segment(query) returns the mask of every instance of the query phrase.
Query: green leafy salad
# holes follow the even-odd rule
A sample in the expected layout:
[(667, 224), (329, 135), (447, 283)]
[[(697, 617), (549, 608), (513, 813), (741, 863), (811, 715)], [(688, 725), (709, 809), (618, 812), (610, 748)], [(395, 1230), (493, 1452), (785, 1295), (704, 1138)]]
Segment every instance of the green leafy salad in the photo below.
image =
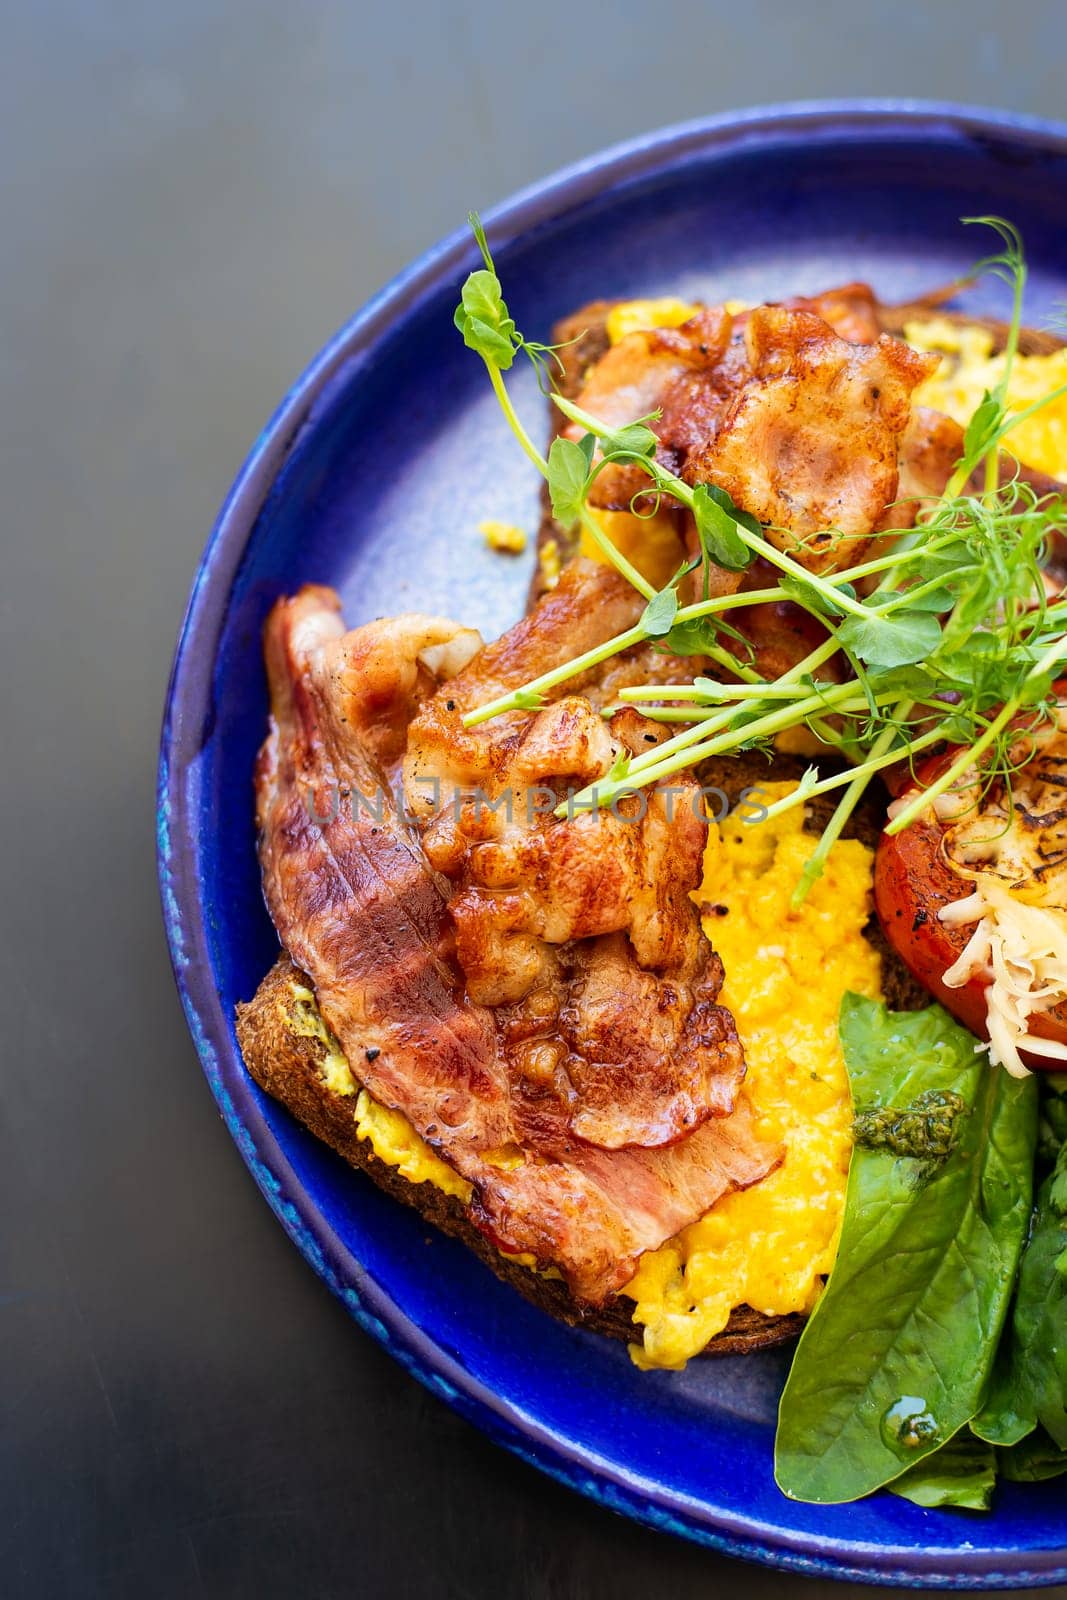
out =
[(847, 996), (839, 1025), (853, 1094), (855, 1138), (838, 1258), (823, 1295), (802, 1335), (781, 1401), (776, 1451), (776, 1480), (792, 1498), (823, 1503), (853, 1500), (885, 1485), (922, 1506), (988, 1507), (995, 1477), (1032, 1480), (1067, 1472), (1067, 1078), (1047, 1075), (1015, 1079), (975, 1051), (973, 1036), (938, 1007), (898, 1014), (859, 996)]

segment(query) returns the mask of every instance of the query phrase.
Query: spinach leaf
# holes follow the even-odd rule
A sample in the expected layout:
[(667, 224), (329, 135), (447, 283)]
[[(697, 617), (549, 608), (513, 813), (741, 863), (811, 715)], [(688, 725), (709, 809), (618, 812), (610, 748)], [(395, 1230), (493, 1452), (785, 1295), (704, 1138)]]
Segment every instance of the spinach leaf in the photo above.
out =
[(955, 1507), (973, 1510), (988, 1510), (996, 1480), (996, 1463), (994, 1449), (963, 1429), (960, 1434), (908, 1469), (889, 1486), (894, 1493), (926, 1508)]
[(1030, 1237), (1022, 1258), (1010, 1334), (1003, 1342), (986, 1403), (973, 1424), (974, 1431), (989, 1442), (1003, 1446), (1016, 1445), (1040, 1423), (1059, 1450), (1067, 1450), (1067, 1142), (1060, 1149), (1056, 1164), (1039, 1191)]
[(869, 1106), (905, 1106), (931, 1090), (960, 1095), (966, 1104), (955, 1147), (931, 1172), (917, 1158), (896, 1156), (888, 1149), (856, 1147), (853, 1154), (838, 1258), (825, 1291), (801, 1339), (781, 1402), (776, 1450), (776, 1476), (783, 1493), (820, 1504), (850, 1501), (892, 1481), (960, 1431), (979, 1408), (1008, 1304), (1031, 1209), (1038, 1090), (1034, 1079), (1015, 1080), (975, 1052), (973, 1037), (936, 1005), (922, 1012), (893, 1014), (880, 1004), (849, 994), (842, 1005), (840, 1030), (855, 1103)]
[(1060, 1450), (1042, 1429), (1038, 1429), (1030, 1437), (1008, 1449), (997, 1450), (998, 1465), (1001, 1475), (1009, 1481), (1026, 1482), (1044, 1481), (1067, 1473), (1067, 1451)]
[(1067, 1142), (1067, 1079), (1064, 1075), (1047, 1073), (1043, 1077), (1044, 1096), (1041, 1105), (1038, 1136), (1038, 1157), (1048, 1165), (1055, 1165), (1060, 1153), (1060, 1147)]

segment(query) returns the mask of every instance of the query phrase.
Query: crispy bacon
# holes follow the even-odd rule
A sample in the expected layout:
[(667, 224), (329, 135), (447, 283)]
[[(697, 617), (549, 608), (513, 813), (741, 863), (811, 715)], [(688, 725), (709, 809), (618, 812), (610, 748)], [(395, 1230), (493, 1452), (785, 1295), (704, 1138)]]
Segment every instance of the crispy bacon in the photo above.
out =
[(809, 297), (794, 297), (779, 303), (787, 310), (800, 310), (815, 314), (828, 324), (839, 337), (852, 343), (871, 344), (876, 342), (882, 330), (878, 302), (870, 285), (862, 282), (853, 282)]
[[(658, 457), (670, 470), (676, 470), (691, 446), (709, 435), (736, 385), (732, 352), (741, 348), (733, 339), (733, 320), (723, 307), (704, 309), (681, 327), (634, 331), (609, 348), (591, 370), (577, 404), (607, 426), (620, 426), (658, 410), (661, 414), (654, 427), (659, 440)], [(603, 509), (624, 510), (648, 485), (647, 476), (639, 466), (612, 464), (600, 471), (590, 494), (590, 504)], [(571, 437), (579, 438), (583, 430), (575, 423), (566, 429)]]
[[(345, 638), (337, 596), (319, 588), (305, 588), (292, 600), (276, 604), (265, 633), (272, 711), (271, 729), (257, 766), (256, 793), (264, 892), (281, 940), (294, 960), (313, 980), (321, 1010), (346, 1045), (353, 1045), (352, 1066), (362, 1077), (363, 1057), (373, 1055), (376, 1090), (391, 1105), (403, 1095), (434, 1097), (440, 1120), (480, 1149), (500, 1145), (509, 1132), (506, 1074), (496, 1051), (490, 1017), (464, 1004), (448, 959), (449, 931), (445, 901), (416, 843), (394, 815), (390, 826), (378, 826), (372, 805), (381, 798), (384, 773), (362, 740), (347, 737), (348, 704), (337, 685), (355, 679), (352, 667), (366, 649), (361, 629)], [(426, 619), (415, 617), (413, 632), (424, 637)], [(357, 793), (368, 797), (368, 809), (353, 805)]]
[[(639, 1253), (657, 1246), (726, 1192), (762, 1178), (780, 1154), (755, 1138), (739, 1087), (744, 1062), (731, 1017), (715, 1004), (722, 970), (697, 932), (689, 893), (699, 877), (700, 827), (690, 813), (672, 826), (661, 797), (653, 826), (616, 824), (592, 847), (589, 818), (559, 824), (538, 813), (528, 836), (494, 841), (518, 852), (506, 864), (478, 858), (485, 840), (467, 837), (461, 805), (450, 879), (428, 861), (418, 823), (381, 790), (393, 774), (391, 728), (415, 714), (426, 756), (435, 727), (458, 727), (458, 707), (487, 682), (503, 687), (526, 676), (531, 663), (571, 653), (575, 638), (606, 637), (633, 606), (624, 585), (606, 570), (584, 563), (562, 581), (540, 623), (536, 614), (457, 672), (473, 645), (469, 633), (435, 619), (404, 617), (344, 634), (336, 595), (312, 588), (276, 605), (265, 630), (273, 722), (256, 771), (260, 850), (266, 900), (283, 943), (314, 985), (322, 1013), (339, 1038), (358, 1077), (377, 1099), (404, 1112), (421, 1135), (475, 1187), (472, 1216), (501, 1246), (558, 1267), (577, 1297), (596, 1304), (627, 1281)], [(456, 788), (495, 768), (495, 782), (568, 764), (602, 765), (615, 747), (610, 732), (578, 696), (487, 728), (473, 746), (452, 752)], [(465, 933), (457, 907), (464, 895), (482, 895), (481, 927), (501, 930), (501, 976), (516, 949), (507, 942), (513, 900), (521, 905), (517, 925), (536, 950), (524, 984), (496, 1007), (477, 1001), (462, 963)], [(637, 882), (631, 855), (639, 852), (664, 879), (645, 885), (641, 905), (623, 903), (618, 885)], [(587, 878), (579, 896), (567, 879), (568, 862)], [(599, 858), (605, 895), (599, 909), (593, 876)], [(491, 881), (502, 869), (518, 880), (501, 889)], [(635, 737), (632, 715), (618, 736)], [(533, 876), (524, 846), (539, 859)]]
[[(423, 836), (428, 859), (457, 886), (451, 903), (459, 959), (471, 998), (490, 1004), (523, 1007), (537, 1014), (533, 1042), (525, 1042), (521, 1070), (535, 1079), (562, 1071), (565, 1096), (575, 1098), (571, 1125), (580, 1138), (609, 1146), (666, 1143), (733, 1104), (741, 1061), (714, 999), (721, 981), (687, 895), (699, 878), (705, 836), (698, 789), (690, 779), (606, 809), (557, 820), (551, 813), (565, 788), (594, 783), (608, 772), (619, 754), (659, 740), (654, 725), (627, 711), (605, 724), (588, 698), (568, 694), (536, 713), (464, 730), (461, 716), (496, 691), (521, 684), (534, 662), (529, 649), (509, 650), (510, 672), (503, 670), (501, 647), (490, 647), (422, 708), (409, 730), (408, 775), (452, 768), (452, 783)], [(573, 646), (569, 617), (576, 604), (589, 625), (610, 615), (613, 602), (635, 609), (638, 603), (609, 568), (581, 561), (570, 568), (554, 595), (516, 633), (537, 645), (537, 669), (564, 658)], [(614, 1004), (609, 1009), (603, 974), (610, 970)]]
[[(617, 425), (657, 408), (658, 459), (692, 483), (713, 482), (727, 489), (737, 504), (769, 525), (767, 538), (816, 572), (858, 558), (876, 534), (912, 523), (918, 502), (898, 498), (898, 462), (916, 454), (913, 440), (905, 457), (911, 391), (934, 362), (880, 333), (878, 304), (868, 285), (858, 283), (730, 316), (722, 307), (705, 309), (680, 328), (634, 332), (606, 352), (590, 369), (578, 401), (590, 413)], [(817, 629), (792, 605), (748, 609), (733, 620), (754, 648), (756, 666), (770, 676), (792, 665), (811, 649)], [(594, 484), (593, 503), (614, 509), (627, 506), (648, 482), (638, 467), (609, 467)], [(711, 575), (710, 594), (729, 593), (754, 579), (716, 569)], [(700, 553), (691, 519), (683, 518), (690, 555)]]
[(897, 491), (899, 446), (909, 419), (911, 392), (936, 363), (883, 334), (874, 345), (856, 345), (838, 337), (821, 318), (809, 312), (764, 306), (750, 314), (745, 331), (751, 374), (712, 441), (687, 461), (686, 476), (692, 482), (710, 482), (726, 489), (738, 505), (768, 525), (767, 539), (800, 558), (814, 572), (858, 561)]
[[(914, 507), (942, 494), (964, 452), (964, 430), (958, 422), (944, 414), (923, 406), (915, 406), (901, 441), (900, 481), (899, 490), (901, 498), (914, 497)], [(1000, 479), (1002, 483), (1018, 477), (1032, 487), (1039, 496), (1063, 492), (1064, 485), (1039, 470), (1018, 462), (1006, 450), (1000, 456)], [(979, 468), (969, 485), (977, 491), (981, 488), (985, 471)]]

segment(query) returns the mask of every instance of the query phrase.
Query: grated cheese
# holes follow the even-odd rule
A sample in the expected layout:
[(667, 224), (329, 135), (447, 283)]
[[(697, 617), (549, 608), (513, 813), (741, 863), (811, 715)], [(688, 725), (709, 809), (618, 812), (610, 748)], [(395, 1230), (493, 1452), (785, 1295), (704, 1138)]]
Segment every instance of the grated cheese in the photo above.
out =
[(1000, 877), (985, 872), (977, 877), (975, 892), (942, 908), (938, 918), (949, 928), (976, 924), (967, 945), (942, 980), (948, 988), (961, 988), (973, 979), (991, 978), (986, 996), (989, 1043), (975, 1048), (988, 1050), (993, 1065), (1002, 1065), (1016, 1078), (1028, 1074), (1019, 1052), (1031, 1050), (1044, 1056), (1067, 1061), (1067, 1045), (1036, 1036), (1030, 1032), (1030, 1018), (1058, 1005), (1067, 993), (1067, 914), (1060, 908), (1029, 904), (1016, 897)]

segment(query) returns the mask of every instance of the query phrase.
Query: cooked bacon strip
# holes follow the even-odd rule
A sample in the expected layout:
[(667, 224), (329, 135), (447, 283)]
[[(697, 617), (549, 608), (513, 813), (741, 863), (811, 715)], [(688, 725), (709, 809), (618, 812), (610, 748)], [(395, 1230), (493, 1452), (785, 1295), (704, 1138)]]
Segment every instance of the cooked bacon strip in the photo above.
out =
[[(431, 863), (457, 886), (451, 904), (459, 960), (472, 999), (515, 1008), (513, 1062), (524, 1083), (554, 1085), (571, 1104), (570, 1127), (578, 1138), (607, 1147), (666, 1144), (734, 1104), (742, 1063), (732, 1026), (715, 1001), (721, 981), (687, 893), (699, 880), (705, 835), (698, 790), (689, 779), (619, 808), (557, 820), (550, 814), (563, 785), (583, 786), (605, 775), (621, 750), (647, 749), (659, 731), (631, 710), (604, 723), (587, 699), (568, 694), (509, 730), (498, 722), (463, 731), (461, 715), (501, 684), (499, 654), (491, 647), (425, 706), (412, 725), (408, 750), (421, 769), (445, 764), (462, 737), (466, 775), (491, 804), (445, 795), (446, 810), (426, 828), (424, 843)], [(567, 612), (579, 595), (586, 617), (602, 616), (623, 586), (609, 568), (578, 561), (523, 631), (537, 636), (540, 666), (567, 656)]]
[[(496, 1147), (509, 1138), (510, 1120), (506, 1077), (488, 1014), (465, 1005), (448, 961), (449, 929), (445, 901), (416, 844), (391, 811), (391, 825), (378, 825), (371, 806), (382, 801), (383, 774), (360, 741), (346, 737), (343, 704), (329, 696), (331, 681), (350, 675), (349, 660), (360, 658), (366, 643), (357, 629), (347, 656), (339, 602), (330, 591), (309, 587), (274, 607), (265, 634), (273, 722), (255, 773), (264, 892), (280, 938), (294, 961), (312, 978), (321, 1010), (349, 1051), (353, 1068), (365, 1082), (364, 1058), (373, 1055), (374, 1092), (393, 1106), (405, 1096), (434, 1106), (434, 1115), (478, 1150)], [(352, 807), (355, 793), (368, 797), (368, 808)], [(417, 618), (414, 631), (422, 635), (425, 619)]]
[[(580, 959), (561, 1018), (561, 1030), (570, 1048), (566, 1066), (578, 1100), (570, 1125), (577, 1137), (612, 1150), (626, 1144), (669, 1143), (688, 1128), (706, 1120), (709, 1105), (718, 1116), (728, 1114), (735, 1105), (736, 1077), (722, 1068), (723, 1060), (739, 1060), (729, 1013), (712, 1001), (722, 982), (722, 970), (715, 959), (702, 964), (700, 987), (664, 981), (636, 965), (622, 933), (592, 940)], [(655, 1139), (649, 1140), (649, 1107)]]
[[(656, 1247), (731, 1189), (757, 1182), (780, 1155), (755, 1138), (745, 1102), (734, 1101), (743, 1065), (731, 1018), (713, 1003), (722, 975), (710, 955), (677, 986), (639, 967), (625, 939), (570, 939), (550, 952), (551, 983), (496, 1011), (472, 1001), (454, 956), (454, 926), (443, 881), (429, 866), (416, 834), (391, 801), (380, 797), (382, 728), (389, 725), (388, 684), (394, 684), (396, 716), (409, 716), (433, 677), (445, 678), (470, 648), (469, 636), (434, 619), (408, 617), (344, 634), (336, 595), (307, 588), (274, 608), (265, 633), (273, 722), (257, 768), (257, 809), (265, 897), (283, 943), (314, 985), (321, 1010), (369, 1093), (406, 1115), (420, 1134), (475, 1187), (472, 1217), (502, 1247), (558, 1267), (577, 1297), (597, 1304), (627, 1281), (641, 1252)], [(545, 654), (536, 629), (521, 624), (508, 641), (485, 653), (494, 682)], [(638, 1052), (623, 1036), (627, 1004), (633, 1028), (655, 1027), (654, 1041)], [(607, 634), (628, 602), (605, 589), (601, 625)], [(578, 590), (556, 610), (590, 631)], [(672, 890), (683, 901), (695, 876)], [(670, 1053), (680, 1038), (688, 1045), (675, 1062)]]
[(728, 347), (732, 331), (732, 317), (723, 307), (705, 308), (680, 327), (643, 329), (627, 335), (609, 348), (591, 370), (578, 402), (608, 426), (621, 426), (658, 408), (672, 385), (691, 372), (711, 371), (720, 363)]
[[(913, 389), (933, 361), (880, 334), (877, 303), (869, 286), (859, 283), (731, 316), (721, 308), (706, 309), (678, 329), (635, 332), (610, 349), (589, 370), (579, 402), (592, 414), (618, 425), (656, 407), (659, 461), (692, 482), (709, 481), (726, 487), (740, 506), (774, 525), (767, 538), (813, 570), (825, 571), (841, 561), (859, 559), (871, 538), (883, 530), (911, 524), (917, 511), (914, 501), (893, 505), (898, 490), (897, 467)], [(757, 668), (770, 676), (793, 665), (811, 648), (818, 631), (794, 605), (738, 612), (733, 623), (752, 641)], [(603, 471), (594, 488), (594, 503), (617, 510), (647, 486), (639, 467)], [(708, 592), (721, 595), (753, 584), (753, 576), (714, 570)], [(682, 519), (691, 556), (700, 553), (691, 518)], [(703, 576), (691, 578), (694, 596)]]
[[(964, 452), (964, 429), (953, 419), (928, 407), (916, 406), (913, 410), (901, 442), (899, 496), (915, 496), (918, 503), (942, 494)], [(1038, 495), (1062, 493), (1065, 486), (1039, 470), (1018, 462), (1005, 449), (1000, 455), (1000, 482), (1005, 482), (1017, 476), (1032, 486)], [(980, 468), (971, 482), (976, 489), (981, 487), (984, 474)]]
[[(566, 788), (580, 788), (605, 776), (620, 753), (658, 741), (658, 729), (632, 712), (605, 722), (597, 713), (595, 683), (586, 683), (588, 697), (568, 693), (534, 714), (520, 713), (469, 729), (462, 725), (463, 713), (592, 642), (596, 626), (608, 632), (641, 604), (609, 567), (579, 559), (570, 565), (557, 589), (513, 632), (517, 641), (488, 647), (424, 707), (410, 727), (405, 770), (409, 807), (417, 807), (416, 783), (429, 771), (448, 774), (443, 807), (425, 826), (424, 846), (434, 868), (448, 875), (461, 891), (452, 902), (461, 964), (473, 997), (494, 1004), (518, 1002), (553, 973), (553, 949), (571, 941), (626, 931), (636, 962), (683, 985), (699, 979), (708, 953), (686, 893), (699, 879), (705, 836), (698, 791), (689, 777), (669, 789), (655, 787), (634, 803), (558, 821), (551, 813)], [(575, 644), (574, 616), (585, 617), (586, 635)], [(463, 800), (470, 785), (477, 795)]]
[[(661, 444), (657, 453), (664, 466), (676, 471), (690, 446), (707, 438), (736, 386), (735, 362), (730, 359), (733, 320), (723, 307), (705, 308), (681, 327), (634, 331), (609, 348), (591, 370), (577, 401), (580, 406), (607, 426), (622, 426), (658, 410), (662, 414), (654, 427)], [(603, 509), (626, 510), (635, 496), (648, 490), (648, 476), (638, 465), (611, 464), (600, 472), (590, 493), (590, 504)], [(584, 430), (574, 423), (565, 432), (578, 439)]]
[(899, 443), (909, 420), (911, 392), (936, 363), (883, 334), (874, 345), (855, 345), (841, 339), (813, 313), (764, 306), (751, 314), (746, 325), (746, 344), (753, 376), (738, 396), (713, 442), (687, 462), (686, 475), (691, 482), (710, 482), (726, 489), (739, 506), (768, 524), (767, 536), (778, 548), (796, 552), (799, 539), (803, 563), (816, 572), (858, 561), (897, 491)]
[[(909, 403), (912, 391), (935, 360), (885, 336), (932, 311), (958, 287), (953, 284), (908, 307), (883, 307), (867, 284), (855, 283), (729, 316), (722, 307), (705, 308), (680, 328), (634, 332), (588, 364), (588, 357), (570, 368), (571, 382), (585, 370), (579, 401), (587, 411), (617, 425), (657, 408), (658, 460), (690, 480), (720, 482), (743, 508), (787, 531), (783, 537), (768, 529), (768, 538), (816, 572), (861, 558), (871, 539), (912, 527), (922, 508), (942, 493), (963, 451), (963, 430), (947, 416)], [(825, 633), (800, 607), (787, 603), (747, 608), (731, 619), (752, 645), (754, 666), (766, 677), (775, 677), (801, 660)], [(639, 468), (610, 468), (594, 484), (593, 504), (622, 510), (648, 483)], [(713, 569), (709, 593), (719, 595), (776, 581), (773, 569), (760, 562), (745, 575)], [(1063, 487), (1003, 455), (1002, 477), (1017, 473), (1043, 495)], [(1050, 562), (1057, 587), (1067, 574), (1067, 538), (1056, 532)], [(1052, 335), (1024, 333), (1021, 348), (1045, 351), (1062, 343)], [(693, 520), (675, 510), (691, 557), (700, 554)], [(694, 598), (705, 577), (699, 572), (689, 580)], [(605, 305), (587, 307), (587, 316), (604, 318)], [(833, 525), (840, 534), (812, 542)]]
[(870, 285), (862, 282), (855, 282), (808, 297), (794, 297), (779, 303), (784, 309), (805, 311), (821, 317), (840, 338), (852, 343), (871, 344), (876, 342), (882, 329), (879, 304)]

